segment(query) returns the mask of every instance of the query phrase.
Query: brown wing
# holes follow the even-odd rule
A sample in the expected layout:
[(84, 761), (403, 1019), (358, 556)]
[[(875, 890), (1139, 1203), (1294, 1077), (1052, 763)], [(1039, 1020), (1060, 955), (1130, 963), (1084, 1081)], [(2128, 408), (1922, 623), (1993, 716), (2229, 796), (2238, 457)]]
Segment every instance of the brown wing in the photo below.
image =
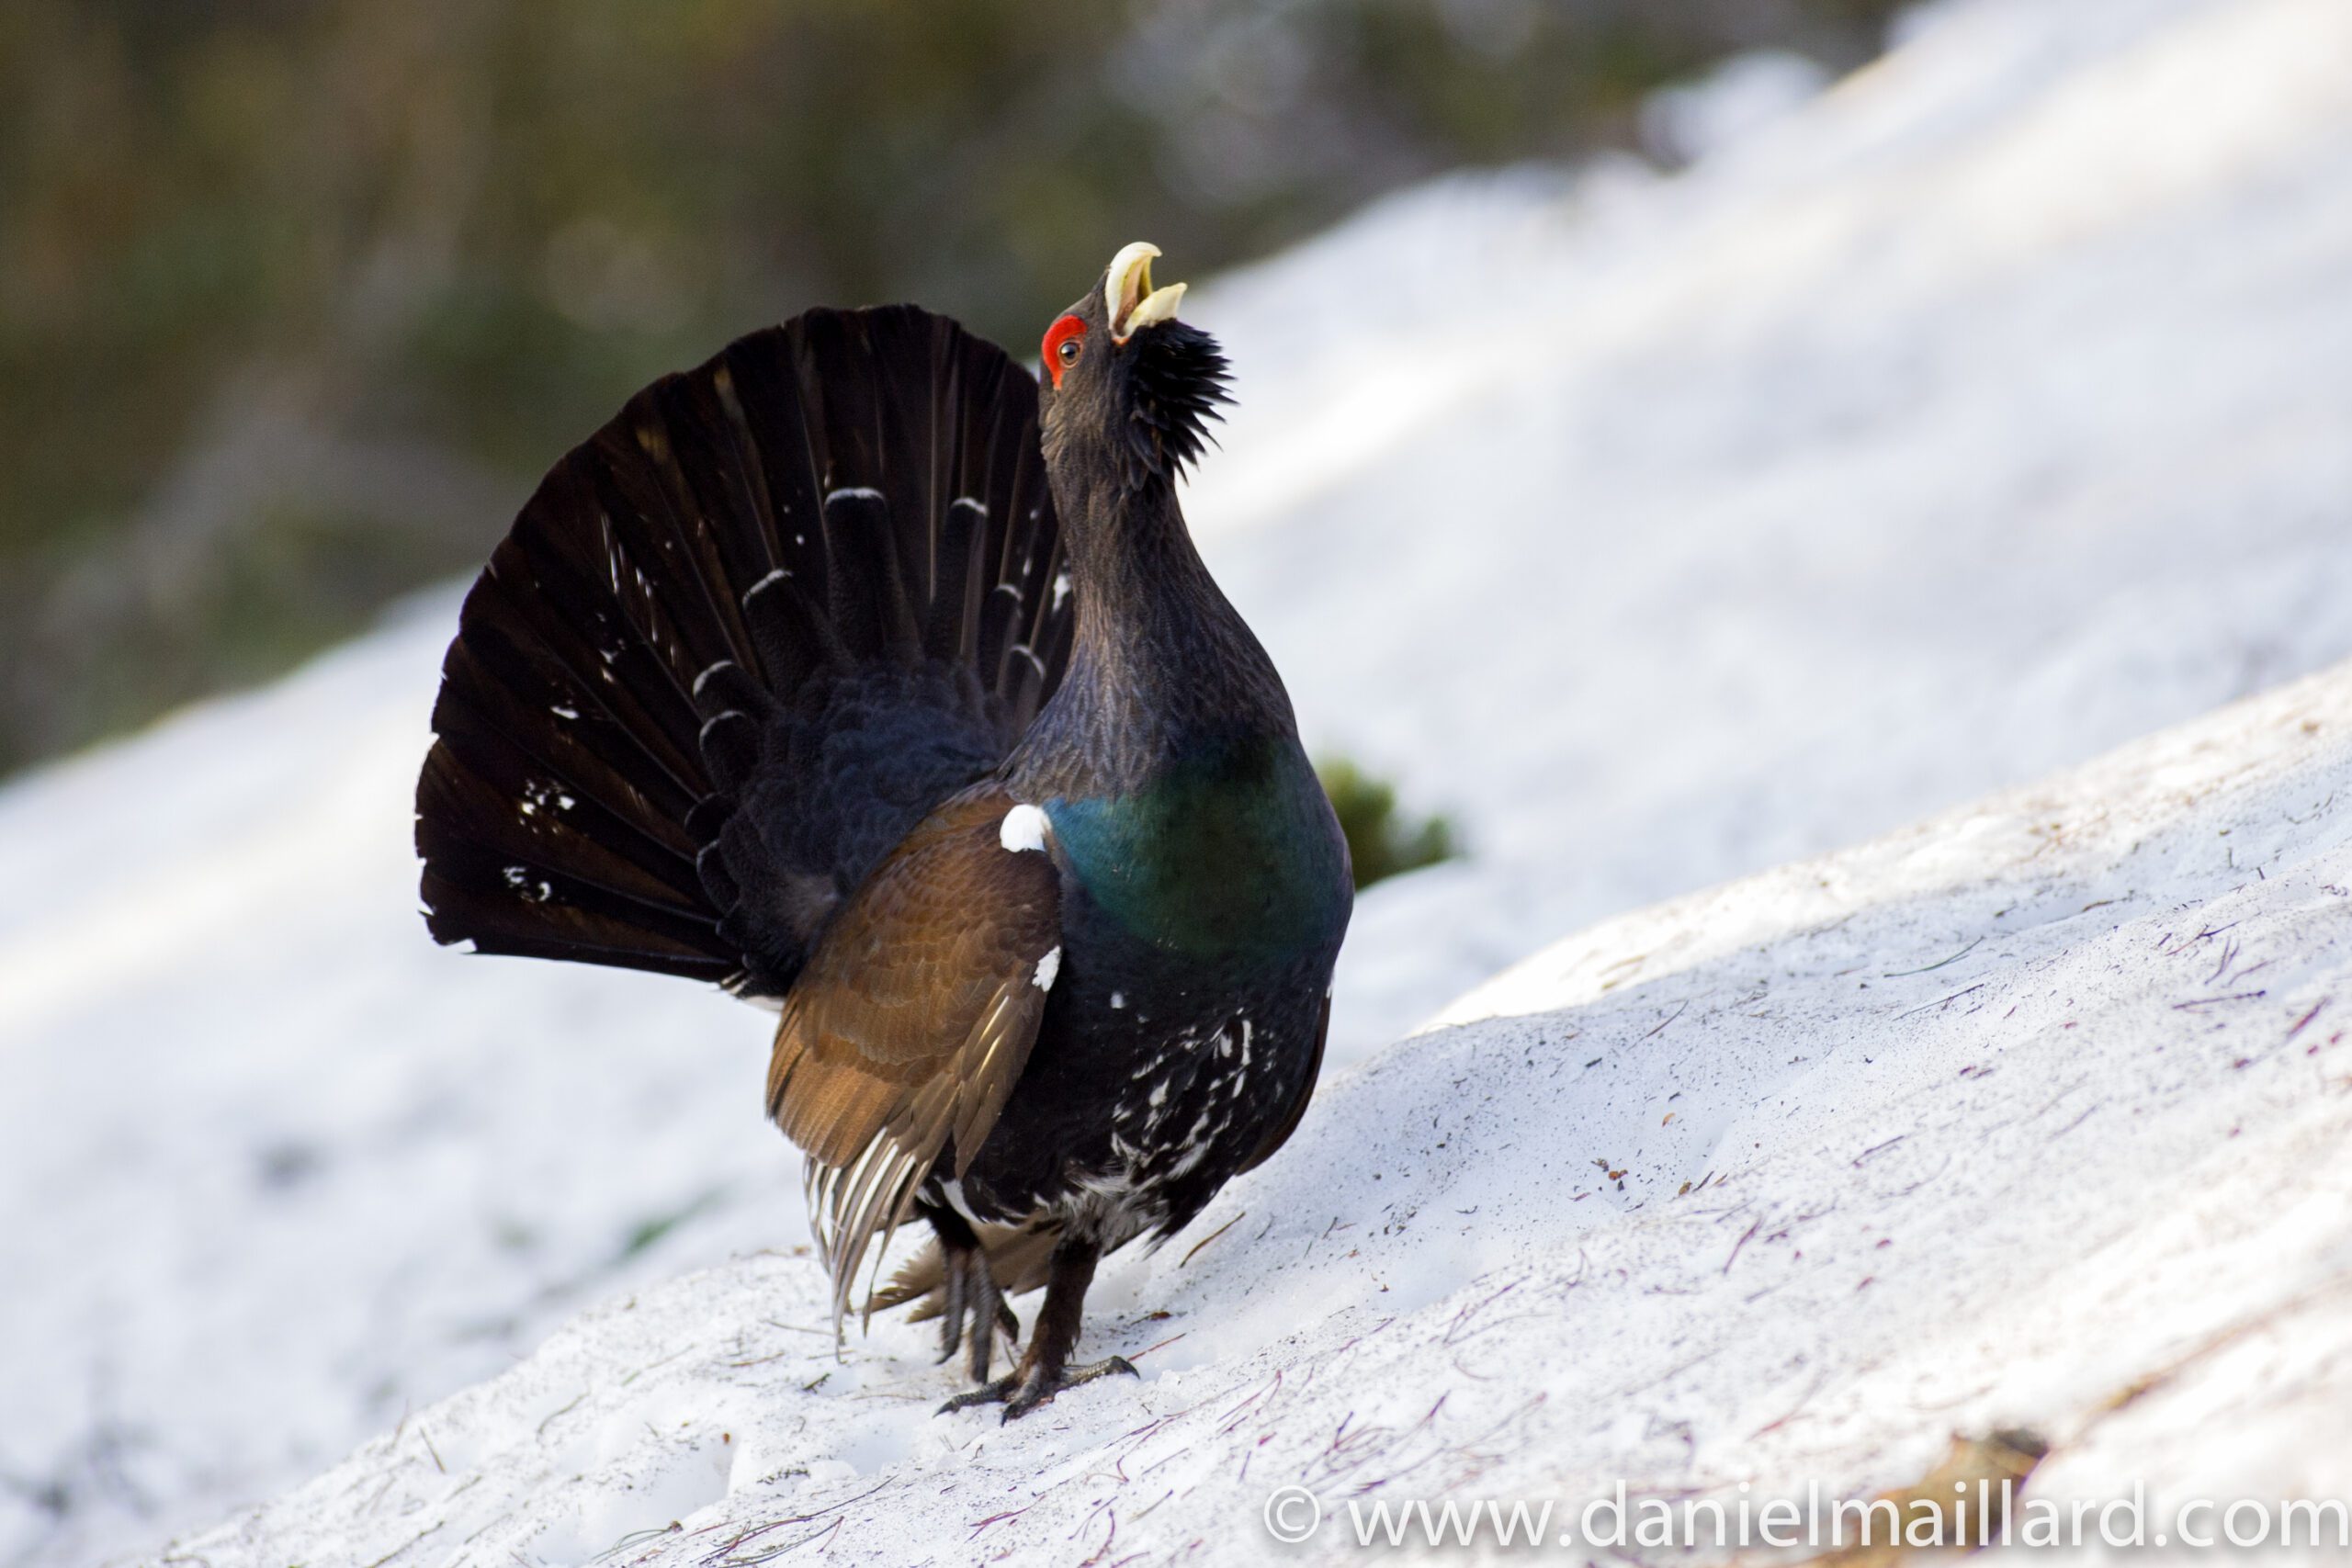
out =
[(1025, 1065), (1059, 960), (1058, 878), (1047, 850), (1006, 848), (1001, 825), (1016, 802), (992, 784), (958, 795), (916, 827), (876, 868), (826, 930), (786, 1001), (767, 1082), (769, 1114), (808, 1156), (811, 1205), (832, 1287), (837, 1326), (865, 1253), (907, 1218), (921, 1182), (952, 1144), (956, 1176), (966, 1171)]

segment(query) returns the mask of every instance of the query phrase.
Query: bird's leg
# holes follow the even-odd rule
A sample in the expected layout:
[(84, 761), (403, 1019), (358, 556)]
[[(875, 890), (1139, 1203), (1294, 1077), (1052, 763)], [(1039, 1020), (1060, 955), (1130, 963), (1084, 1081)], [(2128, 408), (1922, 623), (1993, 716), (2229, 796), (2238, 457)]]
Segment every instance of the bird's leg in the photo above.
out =
[(960, 1348), (967, 1350), (967, 1367), (972, 1382), (988, 1382), (994, 1333), (1001, 1331), (1010, 1343), (1017, 1339), (1019, 1324), (997, 1285), (984, 1248), (971, 1224), (951, 1208), (923, 1204), (920, 1210), (933, 1225), (942, 1250), (943, 1273), (942, 1346), (940, 1363), (953, 1359)]
[(1008, 1422), (1051, 1400), (1060, 1391), (1114, 1373), (1136, 1374), (1127, 1359), (1114, 1355), (1093, 1363), (1072, 1366), (1068, 1361), (1079, 1337), (1084, 1300), (1101, 1254), (1098, 1244), (1065, 1235), (1052, 1254), (1046, 1293), (1026, 1349), (1010, 1375), (948, 1400), (940, 1409), (941, 1415), (983, 1404), (1001, 1403)]

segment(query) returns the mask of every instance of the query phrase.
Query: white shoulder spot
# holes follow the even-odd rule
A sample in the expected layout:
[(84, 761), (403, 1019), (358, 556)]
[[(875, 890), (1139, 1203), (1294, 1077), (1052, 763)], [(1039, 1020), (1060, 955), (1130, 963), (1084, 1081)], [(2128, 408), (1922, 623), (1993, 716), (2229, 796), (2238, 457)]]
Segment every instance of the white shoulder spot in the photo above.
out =
[(1057, 975), (1061, 958), (1061, 949), (1057, 944), (1038, 961), (1032, 976), (1033, 983), (1040, 989), (1049, 989)]
[(1012, 807), (1001, 820), (1000, 841), (1002, 848), (1011, 852), (1045, 850), (1048, 820), (1040, 807), (1023, 802)]

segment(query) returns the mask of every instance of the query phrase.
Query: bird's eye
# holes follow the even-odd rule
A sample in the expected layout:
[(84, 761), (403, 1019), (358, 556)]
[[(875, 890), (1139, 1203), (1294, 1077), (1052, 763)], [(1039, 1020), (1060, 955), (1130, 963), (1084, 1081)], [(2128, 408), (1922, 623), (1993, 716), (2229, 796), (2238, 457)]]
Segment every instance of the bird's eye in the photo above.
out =
[(1087, 329), (1085, 322), (1075, 315), (1066, 315), (1057, 321), (1046, 334), (1042, 347), (1042, 357), (1055, 387), (1059, 388), (1065, 372), (1080, 359)]

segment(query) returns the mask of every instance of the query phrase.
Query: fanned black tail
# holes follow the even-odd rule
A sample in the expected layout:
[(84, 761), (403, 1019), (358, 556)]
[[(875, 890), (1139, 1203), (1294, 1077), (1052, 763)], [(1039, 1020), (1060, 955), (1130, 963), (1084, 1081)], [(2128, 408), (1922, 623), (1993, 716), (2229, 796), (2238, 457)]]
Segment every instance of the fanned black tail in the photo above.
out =
[(814, 311), (736, 342), (699, 369), (655, 382), (547, 476), (468, 596), (447, 660), (416, 802), (424, 896), (433, 936), (488, 952), (577, 960), (709, 978), (753, 995), (782, 996), (833, 905), (933, 805), (995, 766), (1060, 679), (1075, 623), (1039, 449), (1035, 381), (999, 349), (922, 310)]

